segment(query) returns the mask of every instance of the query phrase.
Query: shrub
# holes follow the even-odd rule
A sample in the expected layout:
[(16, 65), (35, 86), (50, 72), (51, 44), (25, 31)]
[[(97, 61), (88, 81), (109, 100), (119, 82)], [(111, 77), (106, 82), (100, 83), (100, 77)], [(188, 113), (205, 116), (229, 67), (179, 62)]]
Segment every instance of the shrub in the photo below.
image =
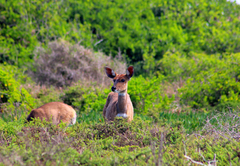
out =
[[(230, 52), (239, 52), (240, 47), (239, 34), (239, 12), (240, 6), (226, 1), (204, 0), (184, 0), (176, 2), (175, 0), (152, 0), (148, 1), (130, 0), (125, 1), (117, 0), (110, 2), (106, 0), (102, 1), (97, 1), (93, 0), (88, 2), (70, 0), (66, 2), (71, 8), (69, 20), (79, 19), (82, 23), (90, 25), (92, 31), (94, 42), (96, 43), (93, 47), (96, 49), (100, 49), (107, 54), (117, 55), (119, 49), (128, 57), (131, 63), (136, 63), (137, 67), (136, 73), (140, 74), (150, 70), (154, 71), (154, 61), (151, 61), (152, 58), (159, 60), (167, 51), (174, 52), (178, 51), (187, 55), (192, 51), (203, 52), (210, 54)], [(149, 65), (149, 61), (153, 62)]]
[(73, 43), (80, 42), (82, 46), (94, 48), (94, 50), (101, 50), (107, 55), (117, 56), (120, 50), (132, 64), (136, 65), (136, 73), (139, 74), (146, 72), (150, 73), (155, 71), (154, 63), (154, 59), (160, 59), (167, 51), (174, 52), (178, 51), (187, 55), (192, 51), (203, 52), (210, 54), (232, 52), (239, 52), (240, 48), (239, 41), (239, 5), (225, 1), (203, 0), (184, 0), (177, 2), (173, 0), (152, 0), (148, 1), (140, 0), (128, 0), (123, 3), (121, 0), (109, 1), (105, 0), (101, 1), (92, 0), (88, 1), (77, 1), (73, 0), (65, 1), (55, 1), (51, 0), (47, 1), (38, 0), (33, 2), (28, 0), (23, 3), (16, 0), (5, 1), (1, 4), (0, 25), (1, 30), (0, 43), (0, 63), (5, 61), (20, 66), (24, 66), (28, 62), (33, 62), (33, 51), (36, 45), (42, 45), (46, 47), (48, 42), (61, 38)]
[(228, 104), (229, 102), (234, 103), (239, 103), (240, 87), (239, 80), (240, 72), (239, 74), (240, 68), (239, 66), (240, 62), (240, 54), (236, 53), (237, 54), (223, 55), (214, 55), (210, 56), (203, 54), (192, 54), (190, 58), (176, 54), (166, 56), (160, 61), (162, 73), (166, 75), (166, 79), (172, 81), (177, 81), (182, 80), (186, 83), (182, 87), (178, 89), (179, 93), (180, 101), (183, 104), (188, 105), (194, 108), (200, 108), (216, 106), (219, 104), (223, 105), (224, 103)]
[(1, 28), (0, 37), (0, 63), (5, 62), (16, 65), (20, 67), (24, 66), (28, 63), (33, 62), (33, 58), (34, 56), (33, 52), (36, 46), (43, 45), (47, 43), (58, 38), (63, 38), (67, 39), (76, 43), (82, 40), (82, 44), (86, 46), (91, 46), (91, 37), (90, 33), (84, 33), (86, 32), (90, 32), (88, 25), (79, 24), (79, 21), (68, 22), (68, 16), (70, 11), (66, 5), (61, 1), (57, 2), (52, 0), (48, 1), (44, 1), (40, 0), (34, 1), (29, 0), (21, 2), (14, 0), (10, 0), (8, 1), (3, 1), (0, 6), (0, 30)]
[(108, 94), (110, 91), (110, 90), (100, 87), (94, 83), (91, 84), (87, 86), (83, 86), (83, 84), (79, 84), (75, 86), (70, 87), (64, 91), (66, 93), (60, 97), (62, 99), (64, 103), (71, 105), (76, 108), (82, 113), (85, 112), (89, 112), (93, 110), (96, 111), (102, 111), (107, 99)]
[[(22, 110), (24, 112), (23, 110), (27, 111), (31, 110), (34, 106), (35, 104), (34, 100), (28, 92), (23, 88), (20, 85), (13, 77), (14, 75), (11, 71), (9, 67), (0, 66), (0, 108), (3, 115), (7, 117), (9, 115), (13, 118), (18, 118), (18, 116), (21, 116), (21, 112), (17, 111)], [(8, 69), (7, 71), (5, 70)]]
[(161, 86), (162, 82), (164, 78), (161, 74), (157, 77), (149, 78), (145, 78), (142, 76), (137, 77), (133, 77), (129, 83), (128, 88), (128, 92), (133, 103), (134, 108), (135, 112), (143, 114), (154, 115), (158, 116), (159, 112), (161, 112), (167, 110), (171, 107), (172, 102), (176, 99), (174, 95), (169, 97), (165, 94), (163, 93), (163, 89)]
[(58, 87), (69, 86), (73, 82), (75, 82), (79, 80), (83, 81), (87, 81), (96, 82), (101, 85), (109, 85), (109, 81), (106, 76), (104, 72), (104, 66), (108, 66), (116, 68), (118, 70), (126, 70), (126, 64), (118, 61), (118, 59), (112, 59), (99, 52), (96, 53), (89, 49), (84, 48), (84, 47), (77, 44), (73, 45), (63, 40), (59, 41), (59, 42), (55, 41), (49, 43), (49, 48), (50, 49), (46, 50), (41, 47), (36, 48), (35, 56), (35, 61), (33, 64), (33, 69), (34, 71), (30, 74), (35, 81), (41, 85), (53, 85)]
[(239, 94), (240, 96), (240, 85), (236, 78), (238, 78), (239, 73), (238, 72), (240, 69), (239, 65), (240, 61), (239, 54), (237, 54), (228, 56), (221, 60), (216, 60), (218, 67), (214, 67), (214, 66), (210, 68), (206, 71), (202, 71), (193, 78), (188, 79), (185, 86), (178, 90), (181, 94), (180, 97), (183, 103), (187, 104), (196, 108), (199, 108), (211, 106), (215, 106), (221, 103), (225, 103), (232, 102), (239, 103), (240, 101)]

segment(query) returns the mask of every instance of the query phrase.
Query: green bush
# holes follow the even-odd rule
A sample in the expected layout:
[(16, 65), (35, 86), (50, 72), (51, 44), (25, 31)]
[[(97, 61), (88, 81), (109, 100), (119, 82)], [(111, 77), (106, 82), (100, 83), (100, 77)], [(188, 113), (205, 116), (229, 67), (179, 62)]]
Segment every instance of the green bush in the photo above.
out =
[(23, 88), (20, 85), (14, 78), (14, 74), (10, 69), (12, 68), (8, 66), (0, 66), (0, 108), (3, 115), (6, 116), (11, 115), (13, 119), (14, 118), (18, 118), (18, 116), (21, 116), (21, 111), (25, 112), (25, 113), (33, 108), (35, 104), (35, 99)]
[(0, 42), (0, 62), (6, 61), (12, 64), (22, 66), (29, 62), (33, 62), (33, 51), (36, 46), (41, 46), (46, 47), (48, 42), (60, 38), (62, 38), (72, 43), (76, 43), (80, 42), (82, 46), (94, 48), (94, 50), (101, 50), (107, 55), (117, 56), (121, 53), (126, 55), (126, 59), (136, 66), (135, 70), (137, 75), (145, 72), (149, 73), (154, 72), (155, 68), (154, 59), (160, 59), (167, 51), (174, 52), (178, 51), (187, 55), (192, 51), (210, 54), (230, 52), (239, 52), (240, 48), (239, 41), (240, 30), (239, 21), (239, 5), (225, 1), (205, 0), (182, 0), (177, 2), (173, 0), (152, 0), (148, 1), (130, 0), (125, 1), (117, 0), (112, 2), (106, 0), (100, 1), (93, 0), (87, 1), (77, 1), (73, 0), (65, 1), (42, 1), (44, 0), (19, 2), (16, 0), (9, 0), (2, 3), (0, 7), (1, 11), (0, 18), (1, 23)]
[(101, 112), (102, 111), (107, 99), (108, 94), (110, 91), (110, 90), (98, 87), (97, 83), (91, 83), (91, 84), (87, 86), (83, 86), (82, 84), (75, 86), (69, 87), (69, 88), (65, 90), (65, 94), (61, 96), (61, 100), (62, 99), (64, 103), (71, 105), (79, 110), (80, 113), (87, 113), (93, 110)]
[(2, 1), (0, 8), (0, 29), (1, 27), (0, 36), (0, 63), (5, 62), (16, 65), (20, 66), (20, 67), (25, 65), (29, 62), (33, 62), (33, 52), (36, 46), (43, 46), (49, 42), (58, 38), (63, 38), (70, 41), (79, 42), (85, 46), (91, 46), (91, 35), (89, 30), (88, 25), (79, 24), (77, 20), (69, 22), (68, 17), (70, 11), (69, 7), (62, 1), (52, 1), (54, 0), (46, 1), (42, 0), (32, 1), (26, 0), (28, 1), (21, 2), (14, 0), (10, 0), (8, 1)]
[(136, 71), (137, 74), (154, 69), (154, 63), (148, 65), (150, 59), (161, 59), (166, 51), (174, 52), (178, 51), (187, 55), (192, 51), (203, 52), (209, 54), (231, 52), (239, 52), (240, 48), (239, 41), (240, 28), (239, 23), (239, 14), (240, 6), (226, 1), (186, 0), (177, 1), (171, 0), (152, 0), (148, 1), (130, 0), (125, 1), (117, 0), (109, 2), (108, 0), (100, 1), (92, 0), (88, 2), (84, 1), (75, 1), (71, 0), (67, 2), (71, 7), (70, 16), (70, 20), (79, 19), (82, 23), (90, 25), (95, 43), (94, 48), (103, 50), (103, 52), (107, 54), (117, 55), (120, 49), (129, 59), (129, 60), (137, 66)]
[[(215, 106), (221, 103), (222, 104), (230, 102), (236, 103), (240, 103), (240, 84), (238, 81), (240, 66), (239, 67), (240, 61), (240, 54), (235, 54), (224, 57), (222, 60), (216, 58), (215, 56), (217, 67), (213, 66), (207, 70), (199, 72), (194, 78), (190, 78), (186, 81), (186, 85), (178, 90), (181, 94), (180, 96), (182, 103), (187, 104), (195, 108), (200, 108), (212, 106)], [(210, 58), (209, 64), (212, 64)]]
[(192, 53), (191, 57), (182, 56), (178, 54), (169, 55), (164, 57), (160, 62), (161, 69), (162, 73), (166, 75), (166, 79), (170, 81), (180, 81), (180, 80), (184, 82), (183, 86), (178, 89), (179, 93), (180, 101), (183, 104), (188, 105), (194, 108), (206, 108), (216, 106), (219, 104), (224, 105), (224, 103), (229, 104), (229, 102), (234, 103), (239, 103), (240, 101), (239, 94), (240, 96), (240, 86), (239, 82), (240, 78), (240, 55), (239, 53), (227, 55), (213, 55), (209, 56), (204, 54), (194, 54)]
[(157, 76), (159, 77), (147, 78), (142, 77), (144, 76), (134, 77), (129, 81), (128, 86), (128, 92), (132, 101), (134, 107), (134, 111), (137, 113), (152, 115), (154, 115), (158, 117), (157, 115), (161, 112), (170, 109), (172, 105), (171, 105), (174, 100), (175, 100), (175, 96), (173, 95), (169, 98), (163, 91), (162, 85), (161, 85), (164, 78), (162, 75)]

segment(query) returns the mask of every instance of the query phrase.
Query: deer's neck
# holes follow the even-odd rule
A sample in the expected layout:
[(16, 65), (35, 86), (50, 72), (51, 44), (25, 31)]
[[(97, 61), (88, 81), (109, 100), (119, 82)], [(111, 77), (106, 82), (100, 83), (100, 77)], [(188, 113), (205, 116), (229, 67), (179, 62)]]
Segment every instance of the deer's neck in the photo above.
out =
[(117, 111), (117, 116), (126, 118), (127, 116), (127, 91), (123, 92), (125, 93), (119, 93), (118, 96)]

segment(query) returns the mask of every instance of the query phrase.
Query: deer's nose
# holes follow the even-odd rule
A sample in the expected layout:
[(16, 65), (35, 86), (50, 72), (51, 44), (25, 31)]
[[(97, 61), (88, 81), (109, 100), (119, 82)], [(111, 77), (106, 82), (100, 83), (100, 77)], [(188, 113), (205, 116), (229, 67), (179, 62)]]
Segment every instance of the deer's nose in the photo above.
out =
[(111, 88), (113, 92), (116, 90), (116, 87), (112, 86), (112, 88)]

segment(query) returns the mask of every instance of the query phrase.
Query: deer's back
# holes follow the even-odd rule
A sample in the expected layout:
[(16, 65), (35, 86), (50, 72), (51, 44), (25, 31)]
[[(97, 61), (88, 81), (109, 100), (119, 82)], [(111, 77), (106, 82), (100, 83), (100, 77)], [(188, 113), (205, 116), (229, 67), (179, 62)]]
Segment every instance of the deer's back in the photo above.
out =
[(42, 120), (45, 119), (48, 121), (52, 120), (53, 124), (59, 124), (61, 121), (66, 123), (69, 124), (74, 124), (76, 121), (76, 113), (74, 109), (70, 106), (61, 102), (51, 102), (49, 103), (48, 103), (39, 107), (40, 108), (33, 109), (27, 118), (28, 122), (29, 121), (33, 118), (38, 118)]

